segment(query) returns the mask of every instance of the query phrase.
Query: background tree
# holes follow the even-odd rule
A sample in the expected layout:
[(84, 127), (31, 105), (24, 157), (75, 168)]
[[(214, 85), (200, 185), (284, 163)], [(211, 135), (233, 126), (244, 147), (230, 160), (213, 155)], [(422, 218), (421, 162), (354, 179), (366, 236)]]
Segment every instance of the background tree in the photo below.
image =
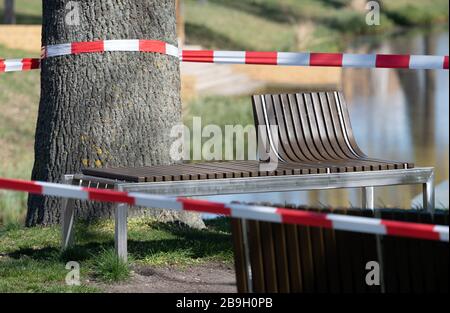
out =
[[(43, 60), (41, 72), (41, 93), (35, 143), (35, 158), (32, 179), (44, 181), (60, 182), (64, 174), (80, 172), (82, 167), (126, 166), (139, 166), (170, 163), (169, 150), (171, 143), (170, 128), (181, 120), (179, 61), (176, 57), (154, 53), (126, 52), (106, 52), (56, 57)], [(43, 2), (42, 45), (48, 45), (73, 42), (113, 39), (157, 39), (176, 45), (175, 0), (114, 0), (79, 1), (53, 0)], [(31, 195), (28, 200), (27, 225), (59, 223), (60, 199)], [(77, 216), (88, 219), (109, 216), (113, 213), (108, 205), (87, 203), (78, 206)], [(79, 20), (72, 18), (70, 23), (66, 23), (66, 14), (74, 14)]]
[(185, 34), (184, 13), (184, 4), (182, 0), (176, 0), (176, 20), (177, 30), (178, 42), (181, 47), (184, 45), (185, 39)]
[(14, 9), (14, 0), (4, 0), (4, 15), (3, 19), (5, 24), (15, 24), (16, 22), (15, 12)]

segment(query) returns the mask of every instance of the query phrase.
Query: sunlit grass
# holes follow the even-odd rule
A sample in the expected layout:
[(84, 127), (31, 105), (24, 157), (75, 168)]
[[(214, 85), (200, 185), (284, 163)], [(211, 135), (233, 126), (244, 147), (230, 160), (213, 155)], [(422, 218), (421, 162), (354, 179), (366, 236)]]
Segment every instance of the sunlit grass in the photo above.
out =
[[(39, 84), (40, 80), (40, 75), (39, 71), (31, 71), (27, 72), (5, 73), (0, 74), (0, 177), (4, 177), (26, 179), (30, 179), (33, 163), (34, 137), (39, 100), (40, 88)], [(0, 189), (0, 226), (4, 224), (22, 222), (25, 214), (27, 194), (21, 193), (7, 192)], [(15, 58), (29, 56), (27, 52), (9, 49), (0, 46), (0, 57), (11, 58)]]
[(421, 25), (429, 25), (448, 22), (449, 1), (437, 0), (420, 1), (408, 0), (398, 0), (394, 1), (385, 1), (383, 8), (389, 18), (393, 20), (396, 24), (408, 26)]
[[(21, 226), (11, 224), (7, 227), (0, 228), (0, 292), (83, 292), (100, 291), (96, 286), (96, 282), (112, 282), (126, 280), (130, 274), (130, 267), (136, 264), (147, 266), (166, 266), (173, 265), (181, 267), (215, 261), (223, 263), (232, 264), (233, 256), (229, 223), (229, 219), (225, 218), (206, 221), (207, 229), (203, 230), (197, 230), (174, 223), (160, 223), (150, 218), (131, 218), (129, 222), (128, 250), (131, 261), (127, 264), (118, 261), (113, 251), (114, 226), (112, 221), (101, 221), (89, 224), (83, 223), (76, 223), (76, 246), (63, 252), (60, 251), (60, 227), (43, 227), (25, 228)], [(81, 287), (66, 286), (65, 277), (68, 272), (64, 265), (69, 261), (77, 261), (80, 265), (81, 275)]]
[[(20, 24), (40, 24), (42, 19), (42, 2), (35, 0), (15, 0), (16, 22)], [(0, 19), (3, 20), (4, 1), (0, 1)]]
[[(264, 16), (253, 15), (243, 11), (215, 3), (202, 4), (196, 1), (186, 1), (186, 7), (187, 37), (190, 42), (201, 44), (210, 48), (225, 48), (218, 42), (216, 42), (214, 37), (224, 38), (236, 48), (244, 48), (256, 50), (291, 50), (295, 45), (295, 31), (292, 26), (271, 21)], [(204, 37), (197, 36), (197, 31)], [(195, 35), (195, 40), (190, 37)]]
[(94, 265), (96, 276), (101, 280), (105, 282), (118, 282), (127, 280), (130, 276), (130, 269), (129, 264), (118, 257), (113, 248), (109, 249), (104, 249), (100, 254), (96, 255), (94, 261)]

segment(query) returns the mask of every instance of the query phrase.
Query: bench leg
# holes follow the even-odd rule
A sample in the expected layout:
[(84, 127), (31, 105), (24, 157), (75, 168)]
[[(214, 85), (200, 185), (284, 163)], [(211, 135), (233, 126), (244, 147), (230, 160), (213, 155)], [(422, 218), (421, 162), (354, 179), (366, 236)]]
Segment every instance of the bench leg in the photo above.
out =
[(74, 206), (75, 202), (73, 199), (64, 199), (62, 205), (61, 219), (62, 231), (62, 249), (64, 250), (68, 248), (73, 245), (73, 228), (75, 208)]
[(370, 186), (368, 187), (362, 187), (362, 192), (361, 196), (362, 202), (362, 207), (363, 209), (367, 209), (374, 210), (374, 187)]
[[(73, 230), (75, 207), (75, 199), (70, 199), (65, 198), (62, 200), (61, 213), (61, 224), (62, 234), (61, 232), (62, 240), (62, 249), (64, 250), (68, 248), (73, 245), (74, 240), (73, 239)], [(70, 185), (74, 184), (72, 178), (63, 177), (64, 183)]]
[(115, 207), (115, 248), (117, 256), (124, 261), (127, 262), (127, 222), (128, 204), (117, 204)]
[(428, 212), (433, 213), (435, 208), (435, 197), (434, 176), (434, 172), (433, 172), (426, 183), (423, 184), (423, 205), (424, 209)]
[[(371, 209), (374, 213), (374, 217), (380, 218), (380, 214), (379, 211), (375, 211), (374, 204), (374, 189), (373, 185), (368, 187), (362, 187), (362, 209)], [(382, 236), (376, 234), (376, 243), (377, 257), (380, 267), (380, 276), (381, 280), (380, 285), (380, 292), (385, 294), (384, 278), (383, 269), (384, 271), (383, 264), (382, 239)]]

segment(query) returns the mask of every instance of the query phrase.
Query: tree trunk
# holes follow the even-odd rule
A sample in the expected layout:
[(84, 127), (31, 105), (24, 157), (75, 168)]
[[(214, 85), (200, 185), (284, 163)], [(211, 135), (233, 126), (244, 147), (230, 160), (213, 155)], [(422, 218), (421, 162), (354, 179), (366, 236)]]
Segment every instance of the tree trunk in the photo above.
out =
[(14, 0), (4, 0), (4, 24), (15, 24), (16, 22), (15, 14), (14, 9)]
[[(43, 181), (61, 182), (63, 174), (78, 173), (84, 167), (142, 166), (170, 163), (169, 149), (172, 141), (170, 137), (171, 127), (181, 121), (179, 61), (176, 57), (154, 53), (128, 52), (107, 52), (56, 57), (43, 59), (41, 73), (41, 92), (35, 146), (35, 161), (31, 179)], [(42, 45), (47, 45), (74, 42), (113, 39), (157, 39), (176, 45), (175, 0), (115, 0), (77, 1), (79, 21), (72, 19), (68, 26), (65, 15), (74, 11), (77, 7), (66, 7), (68, 0), (43, 1)], [(26, 222), (28, 226), (39, 224), (47, 225), (59, 222), (59, 210), (61, 199), (31, 195), (28, 200), (28, 210)], [(111, 206), (105, 204), (77, 203), (77, 215), (85, 220), (100, 217), (110, 217), (112, 213)]]

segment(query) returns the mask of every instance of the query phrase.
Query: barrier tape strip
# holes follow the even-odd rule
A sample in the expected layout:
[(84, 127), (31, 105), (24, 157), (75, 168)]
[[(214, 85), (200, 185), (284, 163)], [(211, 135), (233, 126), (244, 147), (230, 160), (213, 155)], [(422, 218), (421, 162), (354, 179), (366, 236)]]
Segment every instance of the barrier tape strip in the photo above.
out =
[(181, 52), (181, 61), (188, 62), (201, 62), (212, 63), (235, 64), (285, 65), (288, 66), (308, 66), (367, 68), (398, 68), (421, 69), (448, 69), (448, 56), (414, 55), (384, 54), (359, 54), (337, 53), (305, 53), (283, 52), (261, 52), (239, 51), (185, 50)]
[(25, 71), (29, 70), (38, 69), (40, 68), (40, 59), (25, 58), (23, 59), (11, 59), (3, 60), (5, 59), (0, 59), (0, 73), (3, 72)]
[[(179, 58), (181, 62), (195, 62), (229, 64), (252, 64), (267, 65), (339, 67), (362, 68), (394, 68), (417, 69), (449, 69), (449, 56), (419, 55), (379, 54), (319, 53), (270, 52), (238, 51), (188, 50), (179, 51), (177, 47), (158, 40), (143, 40), (133, 39), (131, 40), (109, 40), (86, 42), (79, 42), (51, 45), (41, 48), (41, 59), (66, 55), (74, 55), (84, 53), (98, 53), (110, 51), (151, 52), (170, 55)], [(35, 58), (31, 59), (0, 59), (0, 72), (22, 71), (40, 68), (40, 59)]]
[(178, 57), (178, 48), (165, 42), (157, 40), (140, 40), (134, 39), (132, 40), (108, 40), (88, 42), (80, 42), (63, 44), (51, 45), (42, 48), (41, 53), (41, 58), (45, 58), (54, 57), (73, 54), (90, 53), (113, 51), (149, 52), (165, 54)]
[(281, 208), (235, 204), (229, 204), (185, 198), (179, 198), (130, 192), (122, 192), (111, 190), (90, 188), (53, 183), (0, 178), (0, 189), (19, 191), (48, 196), (107, 202), (124, 203), (135, 206), (166, 209), (192, 211), (225, 215), (230, 217), (272, 222), (292, 224), (363, 233), (423, 239), (449, 242), (449, 226), (394, 221), (390, 220), (333, 214), (327, 214)]

